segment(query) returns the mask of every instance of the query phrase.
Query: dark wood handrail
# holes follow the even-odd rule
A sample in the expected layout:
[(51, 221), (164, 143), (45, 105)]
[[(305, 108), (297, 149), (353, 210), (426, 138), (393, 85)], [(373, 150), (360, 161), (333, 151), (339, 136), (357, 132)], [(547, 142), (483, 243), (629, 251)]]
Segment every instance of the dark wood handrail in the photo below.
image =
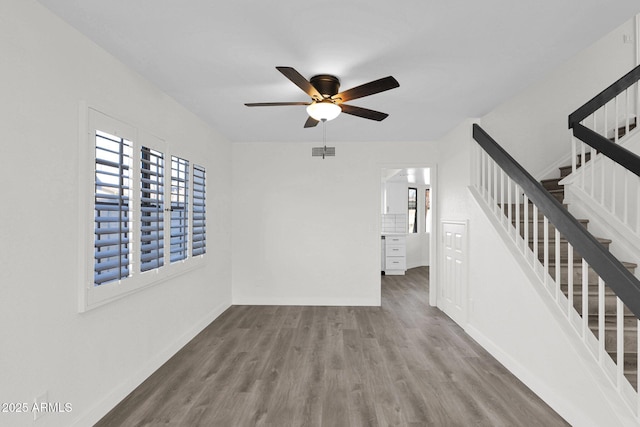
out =
[(573, 135), (598, 151), (596, 152), (603, 154), (633, 173), (640, 177), (640, 156), (617, 144), (613, 143), (605, 137), (594, 131), (579, 123), (574, 123), (573, 128)]
[(479, 125), (473, 124), (473, 137), (495, 162), (501, 167), (503, 171), (521, 187), (527, 196), (540, 210), (575, 249), (634, 314), (636, 318), (640, 318), (640, 281), (594, 237), (536, 180), (492, 138), (479, 126)]
[(640, 66), (637, 66), (632, 70), (611, 85), (575, 111), (569, 116), (569, 128), (573, 128), (575, 124), (580, 122), (603, 106), (608, 102), (613, 99), (636, 82), (640, 80)]

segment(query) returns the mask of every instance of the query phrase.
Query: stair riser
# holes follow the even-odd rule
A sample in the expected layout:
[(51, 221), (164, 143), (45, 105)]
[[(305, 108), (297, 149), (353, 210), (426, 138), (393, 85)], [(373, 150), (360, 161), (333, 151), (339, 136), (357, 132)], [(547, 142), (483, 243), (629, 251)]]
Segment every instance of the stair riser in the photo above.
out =
[[(544, 236), (544, 222), (540, 221), (536, 223), (529, 221), (528, 226), (528, 238), (532, 242), (534, 233), (534, 228), (537, 228), (538, 232), (538, 237), (540, 241)], [(548, 225), (548, 233), (550, 240), (555, 240), (555, 233), (556, 229), (555, 226), (550, 223)], [(524, 232), (525, 230), (524, 221), (521, 221), (520, 228), (520, 234), (524, 239)], [(586, 220), (580, 220), (579, 222), (587, 229), (588, 221)]]
[(559, 185), (559, 180), (560, 182), (561, 178), (556, 178), (554, 179), (550, 179), (541, 181), (541, 182), (543, 186), (546, 190), (559, 190), (563, 188), (563, 187)]
[(553, 192), (551, 192), (551, 194), (555, 199), (561, 203), (563, 203), (564, 199), (564, 191), (559, 192), (555, 191)]
[[(625, 349), (630, 351), (636, 349), (637, 349), (637, 333), (635, 330), (631, 331), (624, 331), (624, 345)], [(608, 352), (613, 352), (617, 351), (617, 335), (615, 331), (605, 331), (605, 350)], [(598, 331), (594, 329), (594, 334), (598, 337)]]
[(572, 165), (567, 165), (569, 166), (564, 166), (559, 168), (560, 170), (561, 179), (571, 174), (572, 172)]
[[(530, 203), (528, 203), (526, 211), (528, 212), (528, 219), (530, 222), (533, 218), (534, 205)], [(520, 216), (520, 220), (524, 220), (525, 210), (524, 205), (520, 204), (519, 208)], [(516, 204), (511, 205), (512, 218), (516, 219)], [(507, 216), (509, 207), (510, 206), (506, 204), (501, 207), (506, 217)], [(538, 208), (538, 220), (542, 220), (543, 216), (542, 212)], [(563, 204), (563, 207), (567, 208), (567, 204)]]
[[(575, 266), (572, 274), (574, 290), (582, 286), (582, 270), (580, 266)], [(593, 288), (593, 292), (597, 292), (597, 287), (599, 283), (599, 276), (589, 267), (587, 278), (588, 285)], [(565, 262), (565, 266), (561, 267), (560, 272), (560, 277), (561, 289), (566, 290), (568, 283), (568, 269)], [(555, 268), (550, 266), (549, 273), (551, 277), (555, 278)]]
[[(582, 285), (582, 267), (579, 265), (574, 265), (572, 275), (573, 279), (574, 289)], [(560, 269), (560, 280), (563, 291), (565, 290), (568, 283), (568, 267), (566, 263), (562, 263)], [(592, 268), (588, 268), (588, 284), (593, 288), (593, 292), (597, 292), (598, 279), (599, 277)], [(549, 269), (549, 274), (555, 279), (555, 268), (552, 264)], [(631, 267), (626, 268), (633, 274), (636, 268)]]
[[(617, 305), (616, 298), (611, 296), (606, 296), (605, 299), (604, 312), (605, 316), (617, 316)], [(598, 315), (599, 305), (598, 297), (590, 295), (588, 298), (588, 313), (590, 317)], [(579, 293), (575, 293), (573, 299), (574, 303), (574, 307), (581, 315), (582, 311), (582, 295)], [(625, 306), (623, 312), (626, 317), (632, 317), (633, 315), (631, 311)]]
[[(561, 261), (566, 261), (568, 258), (568, 244), (565, 240), (565, 242), (560, 242), (560, 257)], [(542, 261), (544, 257), (544, 242), (538, 242), (538, 258)], [(554, 261), (555, 257), (555, 242), (551, 243), (553, 244), (549, 244), (549, 259)], [(573, 261), (580, 261), (582, 258), (578, 251), (574, 250), (573, 253)], [(608, 250), (609, 243), (604, 243), (605, 248)], [(530, 247), (532, 246), (530, 243)]]

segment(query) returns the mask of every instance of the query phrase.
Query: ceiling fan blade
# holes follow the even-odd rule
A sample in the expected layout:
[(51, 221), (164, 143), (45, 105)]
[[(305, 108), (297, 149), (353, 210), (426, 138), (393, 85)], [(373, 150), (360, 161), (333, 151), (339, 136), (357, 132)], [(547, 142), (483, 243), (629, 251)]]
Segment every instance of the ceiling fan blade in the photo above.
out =
[(344, 102), (355, 99), (371, 95), (399, 87), (399, 84), (396, 79), (391, 76), (388, 76), (347, 90), (330, 97), (339, 102)]
[(348, 114), (372, 120), (381, 121), (388, 117), (388, 114), (360, 107), (349, 105), (342, 104), (340, 105), (342, 112)]
[(245, 103), (244, 105), (249, 107), (266, 106), (285, 106), (310, 105), (310, 102), (268, 102), (264, 103)]
[(307, 120), (304, 125), (304, 128), (308, 128), (318, 126), (316, 125), (320, 122), (319, 121), (309, 116)]
[(298, 72), (294, 68), (290, 67), (284, 67), (280, 66), (275, 68), (279, 71), (292, 82), (302, 89), (307, 94), (314, 99), (318, 100), (322, 100), (324, 98), (322, 96), (314, 86)]

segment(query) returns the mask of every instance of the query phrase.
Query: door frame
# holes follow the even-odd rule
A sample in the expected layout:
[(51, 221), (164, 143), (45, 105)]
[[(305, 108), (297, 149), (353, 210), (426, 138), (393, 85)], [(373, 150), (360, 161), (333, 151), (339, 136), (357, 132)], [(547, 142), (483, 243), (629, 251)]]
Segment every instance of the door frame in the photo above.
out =
[[(429, 304), (436, 307), (437, 301), (438, 290), (437, 283), (437, 275), (439, 267), (438, 262), (439, 258), (436, 252), (439, 247), (437, 242), (440, 237), (438, 210), (437, 211), (438, 201), (438, 167), (437, 163), (424, 162), (416, 163), (410, 163), (395, 162), (391, 163), (379, 163), (377, 180), (379, 188), (383, 169), (405, 169), (410, 168), (421, 169), (428, 168), (430, 172), (431, 230), (429, 242)], [(377, 232), (379, 245), (377, 253), (379, 259), (381, 251), (381, 229), (380, 212), (376, 213)], [(378, 190), (378, 201), (377, 205), (381, 207), (381, 194)], [(382, 278), (380, 278), (379, 288), (381, 296), (382, 286)]]

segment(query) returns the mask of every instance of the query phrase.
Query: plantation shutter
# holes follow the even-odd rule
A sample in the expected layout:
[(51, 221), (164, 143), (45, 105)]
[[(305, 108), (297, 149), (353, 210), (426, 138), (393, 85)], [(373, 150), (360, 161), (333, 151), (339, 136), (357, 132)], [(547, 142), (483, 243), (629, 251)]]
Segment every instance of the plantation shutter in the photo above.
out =
[(131, 163), (132, 145), (130, 141), (101, 131), (96, 131), (95, 143), (94, 240), (94, 285), (98, 286), (113, 281), (128, 277), (131, 271), (130, 249), (130, 209)]
[(188, 193), (189, 161), (173, 156), (172, 157), (171, 180), (171, 214), (170, 261), (173, 262), (179, 261), (187, 258), (188, 246)]
[(192, 256), (196, 256), (204, 254), (206, 251), (206, 206), (205, 199), (206, 195), (205, 188), (205, 182), (206, 174), (204, 168), (196, 165), (194, 165), (193, 172), (193, 211), (192, 248)]
[(141, 271), (147, 271), (164, 266), (164, 157), (163, 153), (142, 146), (141, 152), (140, 173), (140, 185), (141, 189), (140, 200), (140, 214), (141, 218), (140, 227), (141, 234), (140, 239), (140, 253)]

